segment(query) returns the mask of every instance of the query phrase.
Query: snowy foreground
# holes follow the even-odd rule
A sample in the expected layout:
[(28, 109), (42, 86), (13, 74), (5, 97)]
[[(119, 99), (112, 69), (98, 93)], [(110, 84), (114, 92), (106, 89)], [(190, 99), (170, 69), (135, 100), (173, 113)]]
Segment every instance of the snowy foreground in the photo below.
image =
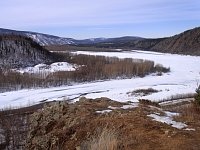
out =
[[(149, 99), (153, 101), (156, 101), (167, 98), (173, 95), (180, 94), (190, 93), (194, 93), (198, 83), (200, 83), (200, 57), (190, 56), (184, 56), (172, 54), (165, 54), (152, 52), (136, 51), (130, 52), (75, 52), (81, 54), (95, 55), (99, 55), (123, 58), (134, 58), (152, 60), (166, 67), (170, 67), (171, 72), (161, 75), (163, 76), (150, 75), (143, 78), (122, 79), (106, 81), (100, 81), (91, 83), (77, 84), (70, 86), (57, 87), (53, 88), (39, 89), (24, 90), (16, 91), (12, 92), (0, 93), (0, 107), (2, 108), (12, 106), (25, 106), (31, 104), (35, 104), (43, 101), (60, 100), (64, 99), (77, 100), (80, 96), (84, 96), (88, 98), (92, 98), (107, 97), (119, 101), (131, 101), (135, 102), (137, 99), (142, 98)], [(152, 88), (160, 91), (147, 96), (139, 96), (137, 97), (128, 93), (137, 89), (145, 89), (148, 88)]]

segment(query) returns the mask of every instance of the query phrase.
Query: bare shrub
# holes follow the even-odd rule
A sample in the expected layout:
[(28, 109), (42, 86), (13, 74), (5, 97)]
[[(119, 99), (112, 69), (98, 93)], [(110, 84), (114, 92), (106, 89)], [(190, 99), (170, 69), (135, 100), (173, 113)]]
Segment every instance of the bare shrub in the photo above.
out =
[(139, 103), (145, 105), (149, 105), (159, 107), (161, 106), (156, 102), (153, 102), (149, 100), (143, 99), (139, 99)]
[[(24, 114), (5, 114), (1, 114), (0, 119), (0, 123), (1, 129), (3, 132), (1, 133), (2, 135), (0, 139), (1, 143), (0, 142), (0, 147), (9, 149), (23, 149), (23, 147), (24, 147), (27, 134), (28, 128), (29, 128), (28, 123), (28, 115)], [(3, 138), (4, 140), (1, 139)]]
[(164, 66), (160, 64), (156, 64), (155, 67), (155, 68), (158, 72), (162, 72), (165, 73), (170, 71), (170, 70), (169, 66), (168, 68), (162, 67)]
[(25, 149), (25, 145), (27, 137), (28, 132), (30, 128), (30, 124), (29, 119), (30, 115), (37, 110), (42, 108), (43, 106), (43, 104), (36, 104), (38, 105), (23, 107), (25, 108), (11, 108), (13, 107), (2, 109), (0, 112), (0, 149), (8, 149), (8, 150), (13, 149), (22, 150), (20, 149)]
[(138, 96), (142, 96), (151, 95), (149, 94), (160, 92), (158, 90), (151, 88), (147, 88), (149, 89), (138, 89), (131, 92), (126, 93), (129, 94), (131, 94), (133, 97), (133, 95)]

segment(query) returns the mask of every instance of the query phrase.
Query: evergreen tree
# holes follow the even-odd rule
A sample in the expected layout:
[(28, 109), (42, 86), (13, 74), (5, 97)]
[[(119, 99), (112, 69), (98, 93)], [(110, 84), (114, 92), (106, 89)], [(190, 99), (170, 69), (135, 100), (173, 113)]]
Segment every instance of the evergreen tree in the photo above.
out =
[(195, 101), (199, 106), (200, 104), (200, 84), (196, 90)]

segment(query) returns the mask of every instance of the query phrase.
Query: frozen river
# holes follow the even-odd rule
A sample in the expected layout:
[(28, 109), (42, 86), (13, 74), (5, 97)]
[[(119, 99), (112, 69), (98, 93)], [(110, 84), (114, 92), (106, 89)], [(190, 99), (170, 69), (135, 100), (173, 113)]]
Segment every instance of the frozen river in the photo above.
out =
[[(80, 54), (97, 55), (124, 58), (132, 58), (152, 60), (156, 63), (161, 64), (166, 67), (170, 67), (171, 72), (164, 74), (161, 76), (149, 75), (143, 78), (121, 79), (116, 80), (102, 81), (90, 83), (79, 84), (75, 84), (71, 86), (65, 86), (52, 88), (23, 90), (10, 92), (0, 93), (0, 107), (2, 108), (12, 106), (25, 106), (28, 104), (34, 104), (38, 103), (43, 100), (48, 101), (53, 100), (72, 99), (77, 100), (79, 96), (84, 96), (90, 98), (108, 97), (114, 100), (121, 101), (136, 101), (140, 98), (151, 99), (149, 100), (155, 101), (172, 96), (172, 95), (190, 93), (194, 93), (198, 83), (200, 83), (200, 57), (179, 55), (173, 54), (167, 54), (151, 52), (141, 51), (130, 51), (128, 52), (75, 52)], [(159, 92), (146, 96), (141, 97), (141, 96), (136, 97), (127, 93), (137, 89), (143, 89), (150, 88), (159, 90)]]

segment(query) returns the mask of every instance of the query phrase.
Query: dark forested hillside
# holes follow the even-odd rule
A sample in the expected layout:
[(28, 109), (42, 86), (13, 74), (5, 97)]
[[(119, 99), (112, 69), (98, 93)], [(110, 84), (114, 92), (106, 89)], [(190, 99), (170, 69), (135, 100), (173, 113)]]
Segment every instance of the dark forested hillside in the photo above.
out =
[(32, 66), (41, 63), (50, 63), (54, 61), (55, 61), (56, 58), (48, 51), (29, 38), (18, 35), (0, 35), (0, 68), (4, 68), (4, 67), (8, 68), (21, 67)]
[(200, 27), (189, 30), (182, 33), (165, 39), (159, 42), (154, 46), (151, 49), (151, 50), (163, 52), (175, 53), (188, 54), (196, 55), (200, 55)]

